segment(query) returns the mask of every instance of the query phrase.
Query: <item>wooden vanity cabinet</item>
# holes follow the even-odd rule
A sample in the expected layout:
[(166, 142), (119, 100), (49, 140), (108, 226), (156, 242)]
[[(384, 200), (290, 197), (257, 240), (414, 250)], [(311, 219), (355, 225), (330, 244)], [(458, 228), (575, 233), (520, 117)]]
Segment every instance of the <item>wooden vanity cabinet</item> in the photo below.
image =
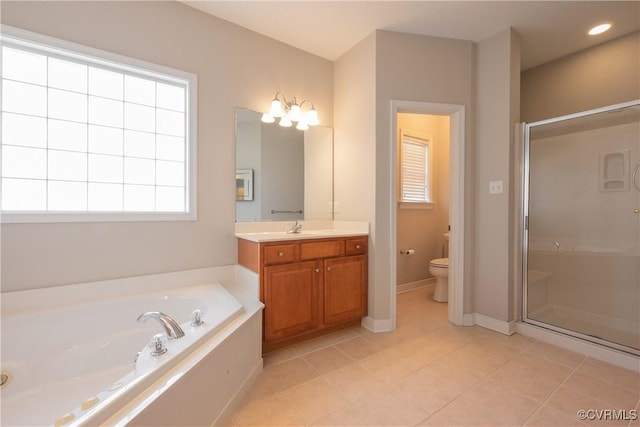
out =
[(289, 264), (266, 266), (263, 271), (262, 301), (265, 303), (263, 340), (269, 342), (301, 334), (311, 330), (317, 329), (321, 322), (318, 301), (320, 297), (319, 269), (317, 263), (313, 261), (293, 262)]
[(328, 332), (359, 324), (367, 309), (367, 236), (349, 237), (256, 243), (242, 239), (238, 239), (238, 258), (240, 264), (258, 273), (260, 277), (260, 297), (265, 306), (263, 313), (263, 352)]

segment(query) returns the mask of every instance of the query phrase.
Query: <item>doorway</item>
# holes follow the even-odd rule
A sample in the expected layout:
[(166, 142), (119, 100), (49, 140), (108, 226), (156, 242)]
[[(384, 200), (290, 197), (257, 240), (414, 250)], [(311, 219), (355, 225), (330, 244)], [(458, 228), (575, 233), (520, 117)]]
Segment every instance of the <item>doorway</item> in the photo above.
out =
[(464, 290), (465, 264), (465, 221), (464, 212), (466, 188), (465, 181), (465, 107), (461, 105), (396, 100), (391, 102), (391, 139), (390, 162), (389, 166), (392, 198), (393, 203), (389, 205), (391, 224), (391, 254), (390, 265), (392, 273), (390, 291), (391, 310), (393, 329), (395, 329), (396, 318), (397, 272), (399, 249), (397, 243), (398, 229), (397, 201), (398, 197), (398, 153), (396, 141), (399, 130), (398, 121), (398, 113), (405, 113), (440, 116), (448, 116), (450, 125), (449, 130), (450, 141), (449, 158), (450, 162), (449, 221), (451, 228), (449, 239), (449, 279), (448, 302), (448, 320), (455, 325), (463, 325), (472, 324), (464, 317)]
[(449, 182), (450, 120), (448, 115), (434, 115), (398, 112), (397, 117), (398, 134), (397, 139), (399, 166), (399, 180), (397, 211), (397, 242), (398, 252), (396, 277), (398, 294), (428, 286), (438, 286), (438, 300), (446, 303), (447, 292), (445, 288), (436, 285), (436, 279), (433, 275), (429, 266), (430, 261), (435, 260), (442, 262), (448, 257), (449, 207), (450, 187)]

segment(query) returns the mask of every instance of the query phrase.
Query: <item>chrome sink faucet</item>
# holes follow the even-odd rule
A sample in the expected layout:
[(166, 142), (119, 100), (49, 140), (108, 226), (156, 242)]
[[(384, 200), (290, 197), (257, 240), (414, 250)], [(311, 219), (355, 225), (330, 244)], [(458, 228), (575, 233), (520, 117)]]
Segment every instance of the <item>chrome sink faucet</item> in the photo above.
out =
[(295, 221), (287, 231), (288, 234), (296, 234), (301, 232), (302, 224), (300, 224), (298, 220), (295, 220)]
[(141, 323), (145, 322), (151, 318), (158, 320), (162, 325), (168, 338), (171, 339), (175, 339), (183, 337), (185, 333), (176, 321), (168, 315), (161, 312), (155, 311), (149, 311), (141, 314), (137, 319), (138, 322)]

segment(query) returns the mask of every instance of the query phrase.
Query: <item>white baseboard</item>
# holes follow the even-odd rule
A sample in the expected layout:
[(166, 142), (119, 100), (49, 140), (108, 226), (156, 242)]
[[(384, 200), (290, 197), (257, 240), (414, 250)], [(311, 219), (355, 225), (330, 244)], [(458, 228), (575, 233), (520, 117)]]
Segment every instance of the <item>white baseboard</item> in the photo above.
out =
[(437, 278), (430, 278), (408, 283), (397, 285), (396, 289), (398, 294), (407, 292), (424, 287), (435, 284)]
[(375, 333), (380, 332), (388, 332), (393, 330), (393, 323), (391, 319), (374, 319), (368, 316), (363, 318), (362, 317), (361, 326), (370, 331)]
[(516, 330), (516, 321), (509, 322), (498, 320), (482, 314), (478, 313), (474, 313), (473, 318), (476, 325), (498, 332), (505, 335), (512, 335)]
[(468, 314), (463, 314), (462, 323), (460, 326), (472, 326), (476, 325), (476, 323), (474, 317), (474, 313), (470, 313)]

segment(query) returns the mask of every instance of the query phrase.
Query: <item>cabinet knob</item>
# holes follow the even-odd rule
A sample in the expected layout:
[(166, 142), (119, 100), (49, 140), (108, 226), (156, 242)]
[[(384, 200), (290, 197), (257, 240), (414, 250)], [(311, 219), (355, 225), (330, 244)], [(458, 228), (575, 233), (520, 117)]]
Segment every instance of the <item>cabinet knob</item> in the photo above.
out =
[(331, 267), (329, 265), (327, 268), (327, 271), (331, 271)]
[(319, 268), (315, 268), (315, 272), (318, 273), (320, 272), (320, 269)]
[(358, 250), (361, 249), (361, 245), (359, 244), (358, 244), (354, 247)]
[(278, 255), (279, 257), (283, 257), (284, 256), (284, 252), (279, 252)]

